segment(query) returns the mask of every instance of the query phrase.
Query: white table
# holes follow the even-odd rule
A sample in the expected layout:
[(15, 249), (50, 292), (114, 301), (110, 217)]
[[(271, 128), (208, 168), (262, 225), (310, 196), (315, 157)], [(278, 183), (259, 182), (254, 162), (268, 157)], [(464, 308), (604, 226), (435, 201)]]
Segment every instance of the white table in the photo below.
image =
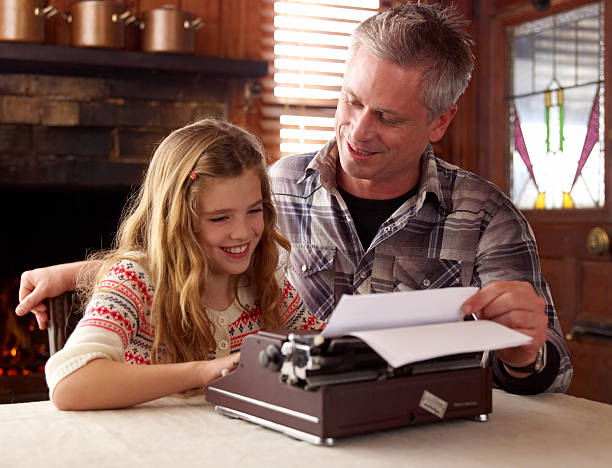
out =
[(277, 467), (395, 467), (552, 467), (612, 467), (612, 406), (556, 393), (522, 398), (494, 389), (492, 414), (486, 423), (463, 420), (410, 427), (337, 440), (333, 447), (314, 446), (244, 421), (230, 419), (216, 413), (203, 397), (184, 399), (176, 397), (162, 399), (128, 409), (108, 411), (60, 412), (49, 401), (6, 405), (0, 405), (0, 467), (76, 467), (91, 466), (114, 467)]

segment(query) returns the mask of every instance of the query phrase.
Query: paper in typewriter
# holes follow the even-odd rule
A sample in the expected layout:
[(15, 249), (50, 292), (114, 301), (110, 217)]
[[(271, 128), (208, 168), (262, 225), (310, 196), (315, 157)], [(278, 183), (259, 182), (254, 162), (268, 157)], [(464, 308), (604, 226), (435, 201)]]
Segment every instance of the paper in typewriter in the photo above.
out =
[(454, 354), (499, 349), (523, 345), (531, 342), (531, 337), (492, 321), (462, 321), (464, 315), (460, 309), (462, 303), (479, 289), (472, 287), (458, 287), (417, 291), (356, 295), (352, 296), (346, 295), (341, 298), (322, 334), (326, 337), (349, 335), (356, 336), (364, 341), (393, 367), (398, 367), (411, 363)]

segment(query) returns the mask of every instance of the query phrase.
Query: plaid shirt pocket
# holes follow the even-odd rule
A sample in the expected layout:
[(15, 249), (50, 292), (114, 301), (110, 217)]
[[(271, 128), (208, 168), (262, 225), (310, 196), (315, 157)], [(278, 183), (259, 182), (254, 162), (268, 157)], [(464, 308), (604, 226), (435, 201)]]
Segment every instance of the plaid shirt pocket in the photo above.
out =
[(452, 260), (425, 258), (403, 257), (396, 257), (393, 269), (393, 275), (395, 279), (395, 291), (417, 290), (441, 288), (457, 286), (461, 286), (461, 274), (462, 268), (460, 260)]

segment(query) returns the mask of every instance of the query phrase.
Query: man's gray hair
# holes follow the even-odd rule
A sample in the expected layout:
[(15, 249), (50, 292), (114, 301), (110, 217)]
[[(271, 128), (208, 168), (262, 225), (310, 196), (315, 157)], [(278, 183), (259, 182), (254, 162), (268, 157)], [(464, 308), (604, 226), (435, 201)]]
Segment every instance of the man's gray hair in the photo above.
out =
[(377, 14), (363, 21), (354, 32), (350, 49), (352, 55), (361, 45), (377, 58), (410, 68), (417, 67), (424, 70), (421, 86), (422, 102), (429, 111), (431, 121), (453, 106), (468, 85), (474, 64), (474, 58), (470, 49), (473, 42), (465, 30), (467, 22), (457, 14), (453, 7), (443, 8), (433, 5), (408, 3)]

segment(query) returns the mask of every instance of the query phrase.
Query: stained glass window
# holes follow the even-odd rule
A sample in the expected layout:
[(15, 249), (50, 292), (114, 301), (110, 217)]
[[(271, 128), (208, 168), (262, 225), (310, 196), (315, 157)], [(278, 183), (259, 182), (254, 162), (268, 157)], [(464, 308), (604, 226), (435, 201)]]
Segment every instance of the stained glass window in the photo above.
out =
[(604, 139), (603, 75), (604, 71), (603, 20), (603, 1), (510, 28), (508, 32), (511, 46), (511, 86), (509, 91), (511, 171), (511, 198), (520, 209), (551, 209), (596, 208), (604, 205)]

